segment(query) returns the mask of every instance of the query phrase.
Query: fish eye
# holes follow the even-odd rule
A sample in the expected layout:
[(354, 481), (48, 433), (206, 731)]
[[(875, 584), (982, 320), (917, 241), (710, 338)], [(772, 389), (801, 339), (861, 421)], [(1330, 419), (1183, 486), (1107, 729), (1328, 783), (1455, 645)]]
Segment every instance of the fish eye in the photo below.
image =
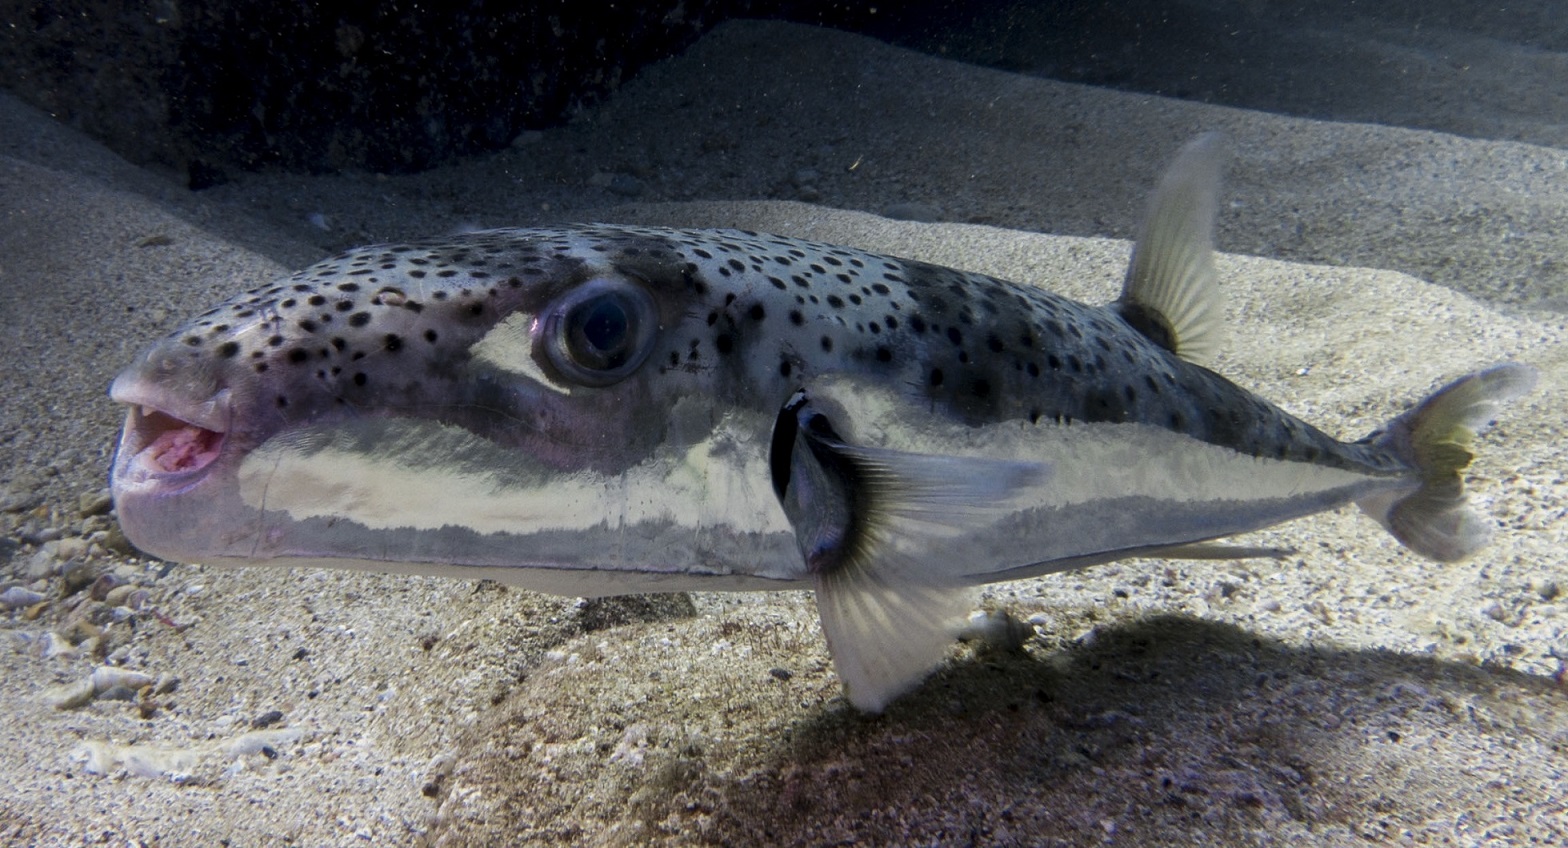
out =
[(544, 321), (546, 349), (553, 365), (566, 376), (582, 384), (597, 387), (612, 385), (630, 375), (646, 358), (652, 346), (658, 322), (654, 302), (645, 290), (629, 282), (611, 279), (595, 279), (578, 287), (559, 299), (546, 310)]

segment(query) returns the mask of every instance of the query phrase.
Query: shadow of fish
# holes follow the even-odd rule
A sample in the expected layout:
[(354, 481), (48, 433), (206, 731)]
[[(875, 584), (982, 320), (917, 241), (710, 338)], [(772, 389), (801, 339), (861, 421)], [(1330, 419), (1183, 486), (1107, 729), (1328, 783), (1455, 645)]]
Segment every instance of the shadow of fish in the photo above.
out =
[(600, 225), (498, 230), (351, 251), (217, 305), (148, 349), (113, 382), (112, 398), (130, 407), (111, 476), (120, 522), (138, 548), (168, 559), (219, 564), (308, 565), (481, 578), (572, 596), (683, 590), (815, 588), (824, 632), (851, 702), (873, 711), (915, 684), (941, 659), (974, 586), (1136, 556), (1243, 556), (1257, 552), (1204, 543), (1354, 501), (1415, 552), (1446, 562), (1484, 545), (1489, 526), (1467, 508), (1461, 480), (1471, 434), (1535, 382), (1532, 367), (1508, 363), (1457, 380), (1362, 441), (1342, 443), (1202, 367), (1220, 343), (1222, 306), (1211, 259), (1220, 144), (1206, 135), (1181, 152), (1156, 191), (1119, 300), (1089, 307), (1035, 287), (843, 247), (735, 230), (677, 230)]

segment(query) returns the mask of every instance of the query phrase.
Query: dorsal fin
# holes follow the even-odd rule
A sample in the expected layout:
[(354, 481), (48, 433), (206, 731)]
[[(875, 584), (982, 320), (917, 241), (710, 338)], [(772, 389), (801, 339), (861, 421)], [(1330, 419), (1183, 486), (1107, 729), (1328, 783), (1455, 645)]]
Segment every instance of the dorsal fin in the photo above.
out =
[(1218, 133), (1207, 133), (1186, 145), (1167, 169), (1150, 202), (1128, 271), (1122, 294), (1114, 306), (1123, 319), (1151, 339), (1185, 359), (1200, 364), (1210, 363), (1220, 348), (1223, 332), (1224, 305), (1219, 292), (1213, 260), (1213, 237), (1223, 143)]

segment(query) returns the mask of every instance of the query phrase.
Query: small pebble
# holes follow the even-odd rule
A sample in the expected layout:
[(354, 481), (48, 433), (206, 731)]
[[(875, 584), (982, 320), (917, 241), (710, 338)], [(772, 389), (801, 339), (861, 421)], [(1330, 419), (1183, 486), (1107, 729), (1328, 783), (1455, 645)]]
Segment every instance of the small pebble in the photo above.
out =
[(769, 670), (769, 674), (774, 678), (781, 681), (787, 681), (791, 679), (793, 675), (790, 670), (780, 667), (774, 667)]
[(42, 502), (43, 498), (41, 494), (23, 489), (13, 488), (0, 489), (0, 513), (15, 513), (22, 512), (31, 508)]
[(31, 605), (44, 600), (45, 595), (19, 586), (14, 586), (0, 593), (0, 608), (7, 610), (12, 610)]
[(87, 555), (89, 544), (87, 540), (79, 537), (64, 537), (57, 541), (56, 556), (63, 560), (79, 559)]
[(103, 666), (96, 669), (84, 679), (75, 683), (55, 688), (46, 694), (45, 698), (55, 709), (66, 710), (84, 706), (95, 699), (112, 696), (120, 700), (134, 700), (137, 690), (154, 683), (154, 678), (148, 674), (110, 666)]
[(1017, 619), (1005, 610), (981, 611), (973, 612), (958, 637), (963, 640), (980, 642), (993, 649), (1003, 651), (1017, 651), (1034, 635), (1033, 626)]
[(126, 602), (139, 587), (126, 582), (122, 578), (120, 582), (108, 590), (102, 599), (106, 603), (112, 607), (118, 607), (129, 606)]
[(108, 597), (114, 590), (125, 588), (125, 580), (112, 573), (106, 573), (97, 577), (90, 586), (88, 590), (90, 598), (97, 601), (107, 601)]
[(27, 561), (23, 571), (23, 577), (29, 581), (47, 578), (56, 574), (60, 563), (51, 552), (41, 549), (33, 554)]
[(102, 545), (107, 550), (123, 555), (130, 555), (136, 553), (135, 549), (118, 525), (113, 525), (106, 530)]
[(284, 718), (284, 712), (275, 709), (264, 713), (252, 720), (251, 726), (256, 729), (263, 729), (279, 722)]
[(66, 595), (70, 595), (89, 587), (98, 577), (96, 570), (86, 563), (79, 560), (73, 560), (66, 563), (61, 572), (64, 582)]
[(74, 658), (77, 653), (76, 649), (66, 638), (51, 630), (45, 633), (38, 641), (40, 656), (46, 659), (63, 658)]
[(113, 506), (112, 496), (109, 489), (105, 488), (95, 492), (82, 494), (79, 498), (78, 504), (79, 510), (79, 517), (85, 518), (107, 514)]

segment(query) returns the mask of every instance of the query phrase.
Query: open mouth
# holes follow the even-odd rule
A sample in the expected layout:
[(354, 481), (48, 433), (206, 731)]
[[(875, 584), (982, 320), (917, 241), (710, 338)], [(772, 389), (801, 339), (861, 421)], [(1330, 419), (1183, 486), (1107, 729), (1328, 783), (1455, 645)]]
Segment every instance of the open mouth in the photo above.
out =
[(198, 471), (208, 466), (219, 456), (226, 433), (205, 428), (154, 409), (137, 406), (131, 410), (126, 426), (127, 430), (134, 430), (143, 446), (136, 454), (136, 461), (149, 472), (174, 474)]
[(197, 404), (183, 404), (164, 397), (154, 388), (128, 381), (117, 381), (110, 393), (116, 401), (127, 405), (129, 409), (119, 443), (114, 475), (116, 488), (135, 483), (168, 483), (190, 479), (211, 466), (220, 457), (228, 435), (229, 391), (221, 391), (208, 401)]

